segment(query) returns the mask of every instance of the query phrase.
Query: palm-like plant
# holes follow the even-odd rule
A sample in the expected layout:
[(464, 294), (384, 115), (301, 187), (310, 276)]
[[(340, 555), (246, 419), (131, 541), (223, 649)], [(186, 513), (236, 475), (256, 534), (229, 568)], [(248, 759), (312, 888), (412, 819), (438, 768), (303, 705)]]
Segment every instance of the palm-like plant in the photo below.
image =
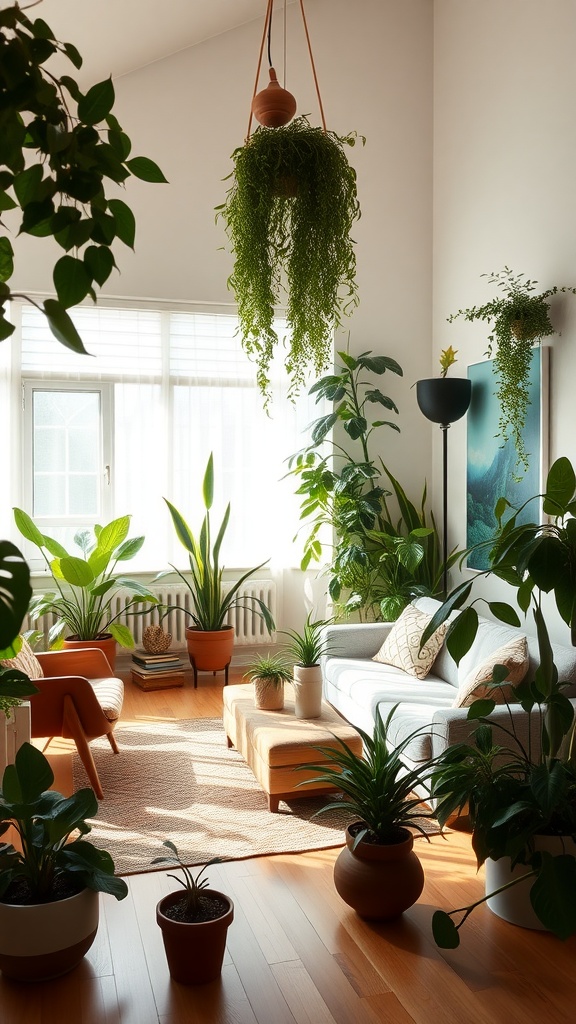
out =
[(288, 641), (283, 645), (283, 651), (289, 657), (293, 658), (296, 664), (305, 667), (312, 667), (318, 665), (321, 657), (329, 652), (331, 648), (329, 641), (323, 636), (323, 630), (330, 620), (322, 620), (312, 621), (312, 613), (309, 613), (301, 633), (295, 630), (286, 630), (280, 631), (282, 635), (288, 637)]
[(157, 580), (175, 571), (189, 591), (192, 602), (192, 611), (188, 612), (197, 628), (204, 631), (216, 631), (222, 629), (229, 611), (236, 606), (253, 608), (263, 619), (270, 634), (274, 629), (274, 621), (268, 607), (261, 599), (250, 596), (242, 596), (239, 592), (244, 582), (255, 572), (264, 566), (266, 562), (248, 570), (239, 579), (229, 586), (225, 586), (223, 579), (224, 567), (220, 565), (220, 551), (230, 517), (230, 502), (227, 507), (213, 544), (210, 516), (214, 492), (214, 476), (213, 455), (211, 452), (205, 471), (202, 490), (205, 513), (197, 539), (181, 514), (170, 501), (164, 498), (170, 512), (177, 536), (189, 554), (190, 575), (186, 575), (172, 564), (172, 570), (159, 574)]

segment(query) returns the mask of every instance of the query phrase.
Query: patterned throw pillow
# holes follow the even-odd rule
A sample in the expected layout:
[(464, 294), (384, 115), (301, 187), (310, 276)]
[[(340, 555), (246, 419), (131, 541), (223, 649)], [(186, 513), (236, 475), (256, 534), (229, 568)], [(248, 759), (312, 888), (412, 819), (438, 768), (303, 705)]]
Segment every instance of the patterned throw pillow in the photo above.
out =
[(18, 655), (14, 658), (0, 661), (0, 665), (5, 668), (13, 668), (24, 673), (32, 680), (44, 677), (44, 673), (40, 664), (27, 641), (22, 636), (22, 646)]
[(438, 628), (422, 649), (419, 649), (422, 635), (432, 617), (409, 605), (394, 624), (384, 643), (372, 660), (400, 668), (419, 679), (424, 679), (429, 673), (435, 658), (442, 645), (447, 628), (447, 622)]
[(509, 642), (490, 654), (482, 663), (470, 672), (459, 689), (458, 694), (452, 707), (469, 707), (475, 700), (488, 697), (498, 704), (503, 704), (514, 696), (509, 685), (503, 685), (497, 688), (491, 689), (487, 684), (491, 682), (494, 665), (503, 665), (509, 670), (506, 679), (506, 684), (517, 685), (523, 680), (528, 670), (529, 661), (527, 640), (525, 636), (521, 636)]

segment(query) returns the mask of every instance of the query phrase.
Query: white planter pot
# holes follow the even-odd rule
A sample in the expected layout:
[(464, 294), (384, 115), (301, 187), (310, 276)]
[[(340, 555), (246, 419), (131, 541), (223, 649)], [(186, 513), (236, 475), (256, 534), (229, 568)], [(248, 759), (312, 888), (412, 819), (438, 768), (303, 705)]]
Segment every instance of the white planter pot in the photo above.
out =
[(319, 718), (322, 710), (322, 688), (323, 684), (321, 667), (318, 665), (306, 667), (295, 664), (294, 669), (295, 717), (303, 719)]
[[(487, 905), (494, 914), (511, 923), (521, 927), (538, 930), (546, 930), (544, 926), (535, 913), (530, 902), (530, 891), (535, 879), (531, 877), (492, 897), (487, 901)], [(504, 857), (497, 860), (487, 859), (485, 863), (485, 890), (487, 894), (507, 883), (512, 879), (529, 873), (530, 869), (528, 865), (517, 865), (512, 871), (510, 858)], [(570, 837), (535, 836), (535, 849), (545, 850), (553, 855), (570, 854), (576, 857), (576, 844)]]
[(85, 889), (76, 895), (66, 899), (44, 904), (28, 905), (11, 905), (0, 902), (0, 969), (4, 975), (18, 981), (40, 981), (60, 976), (73, 969), (81, 960), (92, 944), (97, 932), (99, 917), (99, 894), (91, 889)]

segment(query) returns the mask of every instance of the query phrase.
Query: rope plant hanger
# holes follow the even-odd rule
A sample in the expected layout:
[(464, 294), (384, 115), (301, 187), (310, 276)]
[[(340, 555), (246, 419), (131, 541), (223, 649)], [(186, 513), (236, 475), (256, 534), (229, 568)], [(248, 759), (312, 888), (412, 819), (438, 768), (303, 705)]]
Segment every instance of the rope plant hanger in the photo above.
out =
[[(218, 213), (223, 217), (235, 263), (228, 283), (236, 298), (243, 347), (256, 364), (257, 383), (267, 406), (270, 400), (270, 367), (276, 348), (283, 343), (285, 366), (290, 378), (289, 397), (297, 395), (310, 373), (319, 376), (331, 363), (333, 332), (358, 303), (354, 243), (350, 236), (353, 223), (360, 215), (355, 171), (348, 163), (344, 147), (354, 145), (359, 138), (355, 132), (342, 137), (327, 130), (303, 1), (298, 0), (323, 126), (315, 128), (304, 114), (296, 117), (295, 97), (278, 83), (271, 55), (273, 0), (268, 1), (245, 144), (233, 152), (232, 184)], [(280, 340), (273, 326), (276, 305), (286, 306), (287, 337)], [(269, 85), (257, 92), (266, 38), (268, 42)], [(286, 48), (286, 4), (284, 0), (284, 52)], [(261, 123), (251, 135), (253, 117)]]

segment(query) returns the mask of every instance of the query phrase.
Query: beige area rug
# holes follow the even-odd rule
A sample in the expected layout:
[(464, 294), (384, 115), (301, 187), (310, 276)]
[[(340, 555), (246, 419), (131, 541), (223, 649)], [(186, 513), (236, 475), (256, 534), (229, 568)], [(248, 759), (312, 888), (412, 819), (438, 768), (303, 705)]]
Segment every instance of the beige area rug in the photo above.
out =
[[(227, 747), (221, 719), (172, 720), (119, 724), (115, 733), (121, 753), (114, 755), (105, 737), (90, 744), (105, 795), (88, 838), (112, 854), (118, 875), (151, 870), (151, 860), (163, 853), (162, 841), (172, 839), (186, 864), (202, 864), (216, 856), (226, 859), (242, 859), (266, 854), (291, 853), (341, 846), (346, 820), (339, 811), (313, 816), (330, 797), (300, 798), (280, 805), (279, 814), (269, 813), (266, 798), (241, 755)], [(83, 766), (76, 752), (73, 759), (74, 789), (89, 785)], [(436, 821), (421, 820), (430, 833), (439, 832)]]

